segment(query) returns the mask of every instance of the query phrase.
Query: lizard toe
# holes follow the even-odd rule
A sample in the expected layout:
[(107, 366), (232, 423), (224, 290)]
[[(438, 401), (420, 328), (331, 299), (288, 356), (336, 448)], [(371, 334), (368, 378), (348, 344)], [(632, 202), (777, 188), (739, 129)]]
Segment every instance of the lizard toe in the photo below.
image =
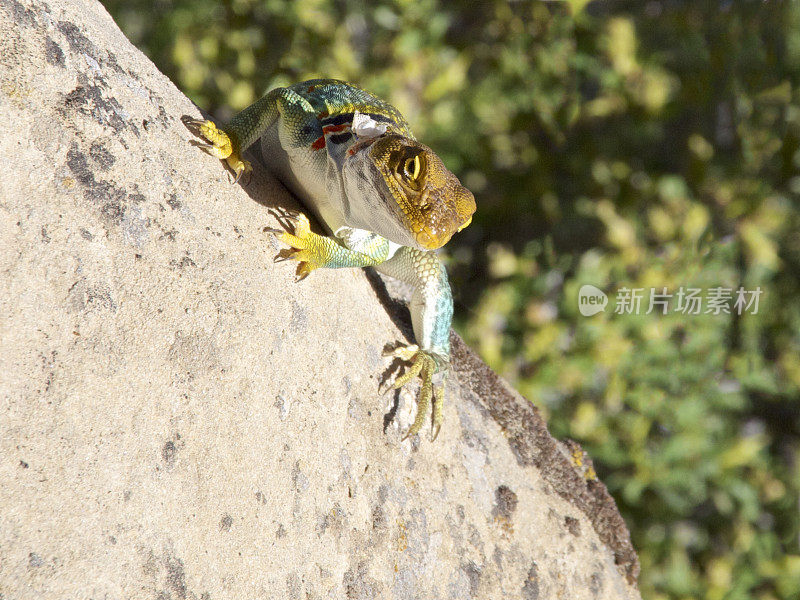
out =
[(407, 371), (398, 377), (388, 389), (401, 389), (417, 376), (422, 380), (419, 395), (417, 399), (417, 411), (414, 421), (403, 438), (404, 440), (419, 433), (432, 406), (432, 439), (435, 440), (441, 428), (443, 417), (442, 407), (444, 394), (444, 384), (434, 385), (434, 375), (438, 369), (434, 355), (419, 349), (417, 345), (408, 345), (384, 353), (384, 355), (391, 356), (412, 362)]
[(313, 270), (325, 266), (329, 260), (329, 247), (334, 242), (311, 231), (308, 218), (304, 214), (300, 213), (295, 216), (281, 215), (286, 220), (279, 223), (287, 229), (292, 229), (292, 232), (269, 228), (265, 230), (275, 234), (278, 240), (288, 246), (280, 251), (274, 261), (279, 262), (287, 260), (297, 260), (296, 281), (300, 281), (306, 278)]

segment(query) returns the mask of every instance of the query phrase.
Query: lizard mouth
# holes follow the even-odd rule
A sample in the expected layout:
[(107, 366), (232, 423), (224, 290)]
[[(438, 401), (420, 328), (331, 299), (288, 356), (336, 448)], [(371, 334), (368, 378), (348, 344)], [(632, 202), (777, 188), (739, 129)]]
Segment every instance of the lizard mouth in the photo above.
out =
[(441, 219), (441, 217), (433, 222), (411, 222), (409, 229), (418, 245), (421, 249), (428, 250), (434, 250), (442, 247), (451, 239), (454, 234), (466, 225), (457, 228), (452, 220), (446, 217)]
[(451, 176), (454, 181), (449, 181), (447, 185), (435, 190), (424, 190), (417, 198), (409, 199), (408, 203), (413, 208), (404, 210), (409, 229), (412, 233), (416, 242), (422, 249), (431, 250), (437, 249), (445, 245), (455, 233), (460, 232), (470, 224), (475, 207), (475, 203), (473, 195), (459, 184), (455, 177)]
[(445, 245), (452, 237), (457, 232), (459, 232), (468, 226), (473, 218), (469, 217), (467, 221), (456, 229), (452, 229), (447, 231), (436, 232), (429, 229), (423, 229), (415, 233), (415, 239), (419, 246), (426, 250), (435, 250)]
[(416, 234), (415, 238), (418, 244), (427, 250), (431, 250), (436, 249), (444, 245), (449, 240), (450, 236), (443, 240), (427, 231), (423, 230)]

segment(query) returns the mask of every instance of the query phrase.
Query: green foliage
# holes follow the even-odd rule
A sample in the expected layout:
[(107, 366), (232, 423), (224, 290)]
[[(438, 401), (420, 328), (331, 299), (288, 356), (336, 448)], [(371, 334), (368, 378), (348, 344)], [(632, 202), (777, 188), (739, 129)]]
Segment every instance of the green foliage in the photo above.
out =
[[(547, 413), (554, 434), (578, 439), (592, 456), (628, 522), (642, 562), (641, 589), (645, 598), (784, 599), (800, 597), (800, 462), (800, 211), (800, 4), (786, 1), (640, 2), (408, 0), (369, 3), (355, 0), (159, 0), (106, 0), (106, 4), (126, 32), (199, 105), (225, 117), (273, 87), (319, 75), (353, 80), (398, 105), (416, 130), (475, 193), (480, 207), (473, 224), (449, 244), (460, 331), (485, 359)], [(615, 314), (611, 309), (589, 318), (578, 313), (578, 288), (591, 282), (613, 297), (620, 288), (762, 288), (758, 314)]]

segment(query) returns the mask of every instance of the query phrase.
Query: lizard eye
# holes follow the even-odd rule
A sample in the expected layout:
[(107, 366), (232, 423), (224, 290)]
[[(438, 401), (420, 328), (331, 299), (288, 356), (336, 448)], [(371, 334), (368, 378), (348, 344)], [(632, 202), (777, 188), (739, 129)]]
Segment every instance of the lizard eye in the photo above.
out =
[(403, 164), (403, 174), (413, 181), (416, 181), (420, 174), (421, 170), (421, 162), (418, 154), (412, 158), (405, 160)]

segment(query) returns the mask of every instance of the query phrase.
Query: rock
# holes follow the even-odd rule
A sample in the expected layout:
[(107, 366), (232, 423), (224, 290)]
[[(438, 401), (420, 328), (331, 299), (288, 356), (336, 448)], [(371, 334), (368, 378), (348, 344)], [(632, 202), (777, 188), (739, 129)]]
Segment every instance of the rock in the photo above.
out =
[(454, 336), (454, 365), (440, 438), (400, 441), (415, 411), (413, 395), (378, 396), (385, 343), (402, 340), (403, 317), (373, 273), (318, 271), (301, 284), (293, 283), (293, 266), (271, 262), (278, 249), (264, 227), (276, 225), (267, 208), (296, 206), (281, 186), (258, 171), (247, 186), (231, 186), (220, 162), (198, 151), (180, 117), (200, 113), (122, 34), (99, 3), (88, 0), (4, 0), (0, 5), (0, 158), (0, 247), (0, 370), (0, 596), (6, 600), (65, 598), (506, 598), (635, 599), (638, 564), (623, 523), (603, 484), (580, 473), (566, 448), (551, 438), (535, 408), (512, 391)]

